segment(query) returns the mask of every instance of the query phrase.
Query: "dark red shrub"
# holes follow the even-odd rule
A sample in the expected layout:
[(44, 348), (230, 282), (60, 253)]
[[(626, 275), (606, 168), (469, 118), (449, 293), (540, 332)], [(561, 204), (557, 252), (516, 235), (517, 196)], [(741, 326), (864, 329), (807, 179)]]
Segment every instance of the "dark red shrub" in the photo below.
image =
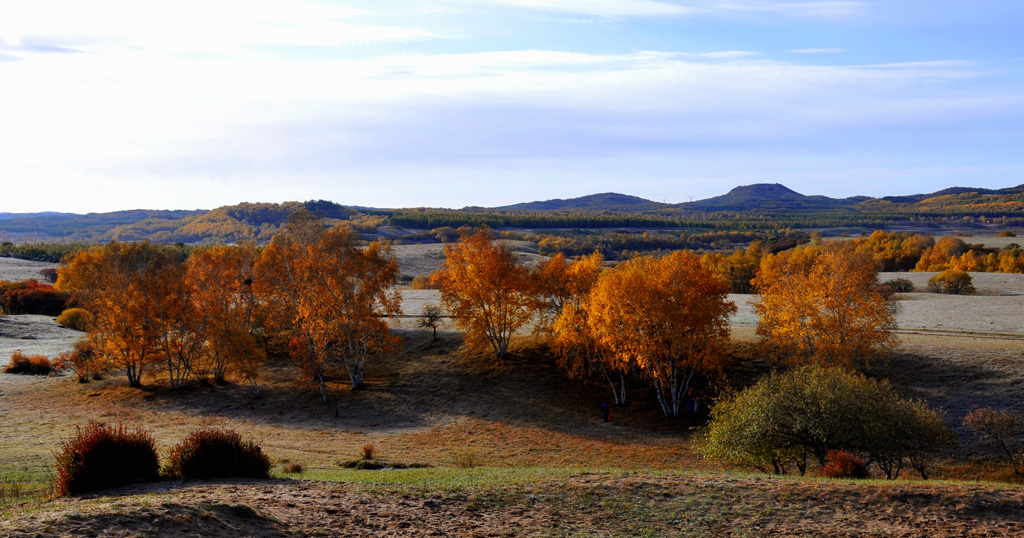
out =
[(48, 375), (54, 372), (56, 368), (51, 363), (47, 357), (42, 355), (26, 355), (20, 350), (15, 350), (10, 357), (10, 361), (3, 371), (10, 374)]
[(260, 446), (250, 441), (244, 441), (236, 431), (215, 429), (204, 429), (191, 432), (181, 443), (173, 447), (164, 473), (170, 477), (189, 478), (238, 477), (267, 478), (271, 466), (270, 459), (263, 453)]
[(55, 492), (59, 495), (72, 495), (145, 481), (157, 480), (159, 476), (159, 463), (154, 440), (150, 434), (140, 429), (129, 429), (122, 425), (108, 426), (97, 423), (91, 423), (84, 428), (77, 428), (75, 437), (62, 442), (59, 452), (55, 453), (56, 465)]
[(849, 452), (840, 450), (829, 450), (826, 456), (827, 463), (821, 470), (822, 475), (829, 478), (868, 478), (869, 475), (865, 461)]
[(51, 285), (39, 283), (33, 280), (23, 282), (13, 283), (4, 282), (0, 289), (0, 308), (5, 313), (14, 315), (25, 314), (31, 314), (53, 316), (57, 316), (67, 308), (68, 298), (65, 293), (57, 291)]

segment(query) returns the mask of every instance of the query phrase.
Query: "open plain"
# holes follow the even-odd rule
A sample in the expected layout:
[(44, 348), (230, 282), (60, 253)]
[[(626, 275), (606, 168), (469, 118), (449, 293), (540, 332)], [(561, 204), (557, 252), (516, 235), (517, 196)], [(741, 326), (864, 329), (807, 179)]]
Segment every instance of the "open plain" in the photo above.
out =
[[(361, 535), (552, 536), (770, 535), (775, 536), (1003, 536), (1024, 533), (1024, 492), (1005, 467), (995, 464), (987, 447), (959, 425), (963, 416), (977, 406), (992, 406), (1024, 411), (1020, 390), (1024, 383), (1024, 275), (974, 274), (977, 296), (940, 296), (924, 290), (929, 273), (882, 274), (914, 280), (918, 291), (900, 295), (900, 350), (890, 361), (874, 366), (871, 373), (888, 378), (902, 392), (944, 410), (961, 443), (938, 467), (939, 481), (908, 480), (855, 482), (771, 477), (730, 472), (695, 455), (690, 448), (691, 422), (663, 420), (647, 389), (635, 388), (629, 405), (614, 409), (611, 424), (601, 421), (599, 405), (609, 397), (604, 386), (582, 386), (565, 378), (545, 360), (543, 340), (525, 334), (514, 343), (514, 356), (501, 364), (461, 348), (461, 336), (446, 322), (436, 342), (409, 316), (393, 323), (406, 342), (397, 355), (369, 365), (365, 390), (347, 390), (343, 372), (334, 371), (326, 404), (312, 385), (296, 380), (291, 365), (276, 362), (263, 373), (261, 397), (255, 399), (243, 382), (167, 390), (156, 364), (142, 389), (130, 389), (118, 374), (80, 384), (72, 376), (42, 377), (0, 375), (0, 503), (2, 536), (357, 536)], [(260, 442), (275, 464), (273, 481), (165, 482), (58, 500), (44, 500), (55, 448), (78, 427), (92, 421), (143, 426), (155, 435), (162, 453), (196, 426), (228, 427)], [(0, 363), (15, 349), (52, 356), (69, 349), (78, 335), (41, 316), (0, 317)], [(756, 322), (749, 296), (733, 295), (740, 308), (732, 322), (740, 370), (765, 367), (749, 352)], [(345, 471), (338, 464), (358, 458), (360, 447), (370, 443), (389, 461), (425, 465), (421, 470)], [(407, 316), (440, 299), (434, 290), (403, 290)], [(404, 274), (434, 271), (436, 247), (402, 262)], [(0, 258), (0, 280), (17, 274)], [(283, 472), (288, 463), (302, 465), (299, 475)]]

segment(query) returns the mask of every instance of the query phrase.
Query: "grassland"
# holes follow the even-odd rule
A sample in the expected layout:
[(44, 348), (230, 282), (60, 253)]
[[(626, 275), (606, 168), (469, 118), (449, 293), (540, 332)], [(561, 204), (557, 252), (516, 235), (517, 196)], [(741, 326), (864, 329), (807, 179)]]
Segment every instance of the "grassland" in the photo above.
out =
[[(170, 391), (159, 378), (148, 378), (146, 389), (129, 389), (118, 375), (80, 385), (71, 376), (44, 378), (0, 374), (0, 536), (519, 536), (768, 536), (1003, 536), (1024, 534), (1024, 490), (975, 438), (957, 424), (976, 405), (1023, 410), (1024, 352), (1017, 296), (1024, 291), (1021, 274), (979, 278), (980, 300), (1005, 299), (1006, 304), (964, 301), (947, 304), (944, 298), (924, 293), (907, 294), (901, 321), (901, 350), (891, 361), (873, 367), (873, 374), (891, 379), (901, 391), (945, 410), (960, 439), (960, 449), (945, 455), (936, 480), (848, 481), (767, 477), (726, 470), (693, 454), (689, 444), (691, 422), (663, 420), (647, 389), (630, 392), (631, 405), (614, 409), (611, 424), (602, 421), (599, 405), (609, 397), (604, 386), (585, 387), (564, 378), (544, 360), (544, 346), (528, 336), (517, 341), (515, 356), (500, 364), (462, 349), (460, 336), (446, 327), (436, 342), (405, 319), (396, 328), (406, 343), (397, 356), (368, 366), (366, 390), (347, 391), (343, 372), (335, 372), (328, 405), (311, 384), (296, 379), (292, 366), (275, 363), (264, 372), (262, 397), (254, 399), (244, 383)], [(165, 456), (167, 448), (197, 426), (226, 426), (261, 442), (274, 461), (274, 479), (267, 481), (167, 482), (124, 488), (86, 497), (54, 500), (44, 498), (57, 442), (90, 420), (141, 425), (152, 431)], [(748, 353), (754, 326), (738, 318), (733, 331), (739, 362), (724, 382), (740, 385), (765, 366)], [(382, 471), (345, 471), (338, 463), (358, 458), (361, 446), (373, 442), (382, 457), (396, 462), (427, 464), (430, 468)], [(302, 474), (284, 473), (286, 464), (302, 464)], [(431, 302), (429, 293), (415, 300)]]

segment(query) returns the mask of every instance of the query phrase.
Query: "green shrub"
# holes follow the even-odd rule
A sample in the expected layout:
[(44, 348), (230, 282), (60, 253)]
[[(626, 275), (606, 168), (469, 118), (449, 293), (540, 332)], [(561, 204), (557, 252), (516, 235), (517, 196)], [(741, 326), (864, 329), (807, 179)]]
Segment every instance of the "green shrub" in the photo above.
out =
[(144, 481), (150, 481), (159, 479), (159, 465), (154, 439), (146, 432), (140, 429), (128, 429), (122, 425), (108, 426), (97, 423), (91, 423), (83, 429), (78, 427), (75, 437), (62, 442), (59, 450), (56, 454), (56, 476), (54, 488), (57, 495), (72, 495)]
[(897, 478), (905, 466), (910, 465), (926, 478), (931, 455), (955, 443), (952, 432), (941, 414), (920, 403), (902, 399), (888, 383), (871, 380), (862, 375), (839, 368), (823, 368), (813, 365), (771, 375), (733, 397), (720, 402), (712, 408), (710, 425), (696, 438), (695, 448), (705, 456), (784, 475), (794, 468), (802, 475), (806, 472), (809, 460), (816, 460), (821, 468), (825, 468), (829, 451), (836, 450), (846, 451), (875, 463), (888, 478)]
[(56, 323), (70, 329), (86, 332), (91, 328), (94, 321), (93, 315), (85, 309), (79, 308), (71, 308), (63, 311), (56, 319)]
[(881, 286), (887, 286), (897, 293), (906, 293), (914, 291), (915, 287), (911, 280), (903, 278), (895, 278), (882, 283)]
[(953, 294), (974, 294), (976, 291), (973, 285), (973, 280), (969, 273), (954, 269), (948, 269), (930, 278), (928, 284), (929, 288), (936, 293)]
[(262, 451), (260, 446), (250, 441), (244, 441), (236, 431), (213, 429), (203, 429), (191, 432), (182, 442), (172, 448), (165, 472), (168, 476), (182, 478), (243, 477), (260, 478), (267, 478), (271, 467), (271, 461)]
[(13, 374), (17, 374), (40, 375), (44, 376), (49, 375), (55, 371), (55, 369), (48, 358), (42, 355), (26, 355), (20, 350), (16, 350), (11, 354), (9, 364), (3, 369), (4, 373)]
[(869, 474), (865, 460), (856, 456), (850, 452), (838, 450), (832, 450), (826, 456), (827, 462), (821, 471), (822, 475), (829, 478), (858, 478), (856, 479), (868, 478)]

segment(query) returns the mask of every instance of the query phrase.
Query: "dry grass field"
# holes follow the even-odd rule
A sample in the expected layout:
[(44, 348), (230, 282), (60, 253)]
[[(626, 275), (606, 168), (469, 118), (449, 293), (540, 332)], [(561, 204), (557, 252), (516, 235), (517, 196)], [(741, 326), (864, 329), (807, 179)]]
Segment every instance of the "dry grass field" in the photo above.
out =
[[(611, 424), (602, 422), (599, 405), (608, 398), (604, 386), (584, 387), (565, 379), (542, 360), (543, 346), (527, 335), (515, 342), (515, 356), (500, 364), (461, 348), (461, 338), (446, 325), (436, 343), (409, 318), (395, 321), (406, 345), (398, 355), (369, 365), (365, 390), (347, 390), (344, 373), (335, 370), (327, 405), (312, 384), (296, 381), (294, 368), (275, 363), (263, 374), (261, 398), (253, 398), (244, 383), (166, 390), (158, 365), (144, 389), (129, 389), (121, 375), (79, 384), (70, 376), (43, 378), (0, 374), (0, 536), (570, 536), (765, 536), (1004, 536), (1024, 534), (1024, 489), (1015, 484), (902, 480), (897, 482), (778, 478), (728, 472), (692, 454), (689, 422), (665, 422), (648, 391), (633, 390), (630, 405), (614, 409)], [(922, 291), (929, 274), (899, 274), (918, 283), (919, 291), (901, 295), (900, 353), (871, 372), (889, 379), (904, 393), (944, 409), (962, 444), (937, 473), (941, 479), (1010, 480), (1012, 475), (988, 459), (988, 450), (958, 424), (977, 405), (1024, 410), (1024, 275), (975, 275), (978, 297), (947, 297)], [(198, 425), (231, 428), (261, 443), (275, 463), (271, 481), (165, 482), (70, 499), (43, 500), (57, 443), (89, 420), (144, 426), (154, 434), (162, 453)], [(14, 348), (53, 355), (70, 347), (78, 333), (64, 332), (45, 316), (0, 317), (0, 364)], [(360, 447), (370, 442), (390, 461), (430, 465), (422, 470), (346, 471), (337, 464), (359, 458)], [(403, 275), (432, 272), (437, 245), (397, 246)], [(755, 340), (750, 296), (732, 296), (742, 308), (733, 321), (734, 338), (741, 344)], [(417, 315), (423, 304), (439, 300), (437, 292), (404, 290), (406, 314)], [(284, 474), (287, 463), (301, 463), (303, 474)], [(0, 258), (0, 278), (9, 278), (4, 260)]]

